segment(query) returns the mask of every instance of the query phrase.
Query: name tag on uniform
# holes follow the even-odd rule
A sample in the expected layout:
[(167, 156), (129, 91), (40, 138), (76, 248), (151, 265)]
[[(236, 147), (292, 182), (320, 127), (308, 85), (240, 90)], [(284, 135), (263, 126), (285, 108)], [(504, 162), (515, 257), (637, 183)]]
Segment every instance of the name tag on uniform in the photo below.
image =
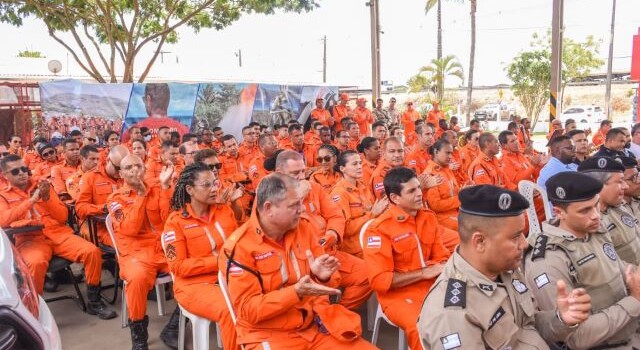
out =
[(505, 315), (505, 310), (501, 307), (499, 307), (492, 317), (489, 324), (489, 329), (491, 329), (499, 319)]
[(592, 253), (584, 257), (577, 261), (577, 263), (579, 266), (582, 265), (587, 262), (595, 258), (596, 257), (595, 254)]
[(454, 333), (440, 338), (444, 350), (448, 350), (458, 348), (462, 347), (461, 346), (461, 342), (458, 333)]

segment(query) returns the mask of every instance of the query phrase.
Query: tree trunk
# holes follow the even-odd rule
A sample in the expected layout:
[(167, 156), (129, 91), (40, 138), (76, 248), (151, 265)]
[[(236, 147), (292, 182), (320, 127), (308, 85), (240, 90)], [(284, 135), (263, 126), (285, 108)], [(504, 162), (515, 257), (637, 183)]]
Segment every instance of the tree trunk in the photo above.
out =
[(443, 0), (438, 0), (437, 3), (437, 27), (438, 25), (437, 34), (437, 59), (440, 60), (442, 59), (442, 28), (441, 7), (441, 1)]
[(475, 55), (476, 35), (476, 18), (475, 16), (477, 8), (477, 0), (471, 0), (471, 41), (470, 56), (468, 78), (467, 101), (466, 117), (466, 121), (467, 125), (469, 125), (471, 117), (472, 96), (473, 84), (473, 76)]

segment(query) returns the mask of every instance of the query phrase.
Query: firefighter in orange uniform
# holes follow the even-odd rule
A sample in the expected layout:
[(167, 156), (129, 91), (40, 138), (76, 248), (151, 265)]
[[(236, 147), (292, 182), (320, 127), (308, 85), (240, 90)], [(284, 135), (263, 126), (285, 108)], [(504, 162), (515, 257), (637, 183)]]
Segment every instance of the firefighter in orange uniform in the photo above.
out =
[(440, 125), (440, 120), (444, 120), (445, 116), (444, 112), (439, 109), (439, 102), (433, 102), (433, 107), (428, 113), (426, 119), (426, 123), (430, 123), (437, 127), (438, 126)]
[(117, 316), (114, 310), (102, 302), (100, 294), (100, 288), (102, 257), (101, 251), (94, 245), (78, 236), (74, 235), (73, 230), (67, 225), (68, 211), (66, 206), (52, 189), (48, 180), (42, 179), (38, 182), (31, 178), (31, 173), (19, 156), (15, 155), (9, 155), (0, 159), (0, 169), (10, 185), (0, 190), (0, 227), (18, 227), (32, 225), (43, 225), (43, 230), (17, 235), (15, 239), (15, 246), (28, 267), (38, 294), (43, 295), (44, 282), (49, 262), (54, 255), (69, 260), (82, 263), (84, 266), (88, 300), (87, 313), (97, 316), (102, 319), (110, 319)]
[(22, 138), (16, 135), (12, 135), (10, 139), (8, 145), (9, 145), (8, 152), (9, 154), (13, 154), (17, 155), (23, 159), (25, 155), (25, 151), (22, 147)]
[(597, 132), (596, 132), (592, 138), (592, 143), (594, 148), (598, 148), (603, 145), (606, 139), (606, 135), (608, 131), (612, 128), (612, 122), (609, 120), (605, 119), (600, 123), (600, 127)]
[(213, 132), (210, 128), (206, 127), (201, 130), (201, 141), (198, 145), (198, 149), (214, 148), (213, 142), (214, 138), (214, 136)]
[(31, 170), (35, 170), (39, 164), (43, 161), (37, 151), (40, 146), (47, 143), (47, 140), (43, 137), (35, 137), (33, 141), (32, 140), (33, 149), (27, 150), (23, 157), (26, 166), (30, 168)]
[(345, 151), (338, 156), (337, 165), (338, 169), (344, 178), (338, 182), (331, 193), (331, 199), (341, 207), (345, 220), (345, 229), (340, 249), (349, 254), (362, 258), (362, 249), (359, 240), (360, 231), (366, 222), (379, 216), (387, 209), (389, 201), (386, 197), (376, 201), (367, 186), (363, 181), (363, 162), (358, 154), (354, 151)]
[(266, 158), (272, 157), (277, 149), (277, 141), (272, 135), (264, 134), (258, 138), (258, 144), (260, 152), (255, 156), (249, 164), (248, 173), (249, 179), (250, 179), (254, 189), (257, 187), (261, 179), (270, 173), (264, 167), (264, 162)]
[(166, 259), (173, 276), (175, 297), (180, 306), (192, 313), (217, 323), (221, 328), (223, 348), (229, 350), (237, 350), (235, 328), (218, 283), (218, 256), (226, 237), (235, 231), (238, 227), (232, 210), (226, 204), (218, 204), (218, 179), (207, 165), (196, 163), (185, 168), (180, 176), (171, 200), (171, 206), (174, 212), (170, 214), (164, 226), (163, 241)]
[(84, 174), (96, 168), (100, 160), (99, 150), (95, 147), (87, 144), (80, 149), (80, 165), (76, 173), (74, 174), (65, 181), (65, 185), (66, 191), (74, 202), (78, 199), (80, 192), (80, 180)]
[[(438, 223), (443, 226), (455, 231), (458, 231), (458, 225), (457, 216), (460, 203), (458, 199), (459, 188), (454, 172), (448, 167), (452, 160), (452, 156), (453, 148), (447, 139), (440, 139), (431, 148), (431, 159), (426, 168), (425, 173), (435, 176), (439, 175), (443, 180), (439, 185), (426, 190), (426, 199), (427, 207), (435, 213)], [(444, 238), (443, 241), (450, 241)]]
[(336, 184), (341, 178), (340, 173), (335, 171), (335, 167), (338, 151), (336, 147), (332, 145), (321, 145), (317, 152), (316, 164), (319, 164), (319, 169), (312, 173), (309, 179), (309, 181), (319, 184), (328, 195), (331, 192)]
[(335, 124), (335, 120), (329, 111), (325, 108), (324, 104), (324, 100), (322, 97), (318, 97), (315, 102), (316, 106), (311, 112), (311, 118), (319, 122), (324, 126), (331, 127)]
[(145, 181), (148, 182), (158, 181), (159, 176), (163, 168), (170, 163), (175, 166), (178, 164), (179, 146), (175, 143), (171, 141), (163, 141), (160, 147), (160, 152), (158, 156), (154, 158), (150, 157), (146, 162)]
[(234, 136), (228, 134), (223, 137), (223, 141), (224, 155), (219, 156), (222, 167), (220, 174), (220, 179), (236, 182), (244, 181), (246, 177), (245, 169), (241, 160), (237, 142)]
[(286, 148), (295, 151), (303, 156), (305, 163), (308, 167), (313, 167), (315, 160), (314, 148), (304, 143), (303, 129), (302, 125), (298, 124), (293, 124), (289, 126), (288, 131), (291, 142), (291, 146)]
[(453, 130), (448, 130), (443, 133), (443, 138), (449, 142), (453, 148), (451, 161), (448, 166), (453, 172), (456, 178), (456, 180), (459, 186), (470, 185), (469, 179), (468, 175), (466, 171), (462, 169), (462, 163), (460, 150), (458, 148), (458, 142), (457, 135)]
[(360, 135), (367, 136), (371, 136), (371, 126), (374, 121), (373, 116), (370, 110), (366, 106), (366, 99), (361, 97), (357, 99), (357, 106), (354, 110), (353, 118), (359, 127)]
[(484, 133), (480, 135), (478, 142), (481, 152), (479, 157), (475, 159), (470, 166), (468, 172), (471, 180), (475, 185), (488, 184), (512, 190), (518, 187), (504, 174), (504, 166), (496, 156), (500, 152), (498, 141), (494, 135), (490, 133)]
[[(284, 151), (279, 154), (276, 161), (276, 172), (293, 177), (301, 182), (300, 190), (303, 201), (303, 210), (302, 217), (308, 220), (314, 231), (317, 240), (322, 242), (326, 251), (333, 251), (342, 242), (345, 228), (345, 219), (339, 206), (331, 200), (330, 196), (318, 184), (304, 180), (305, 167), (300, 155), (289, 151)], [(364, 262), (363, 260), (338, 250), (335, 255), (340, 261), (340, 277), (339, 286), (343, 291), (340, 303), (350, 309), (356, 309), (368, 298), (371, 292), (367, 279)]]
[(238, 147), (238, 151), (240, 160), (242, 163), (243, 169), (248, 169), (250, 161), (259, 154), (259, 148), (257, 142), (259, 135), (252, 126), (245, 126), (242, 130), (243, 139), (242, 143)]
[(301, 215), (303, 210), (297, 181), (287, 176), (273, 174), (264, 178), (258, 187), (256, 209), (247, 223), (234, 232), (224, 244), (220, 257), (219, 265), (226, 279), (232, 304), (237, 316), (236, 330), (239, 342), (246, 350), (291, 349), (311, 350), (368, 349), (375, 348), (360, 337), (361, 333), (359, 316), (340, 305), (329, 305), (329, 296), (340, 294), (337, 285), (339, 263), (337, 258), (326, 254), (313, 234), (313, 229)]
[(154, 138), (147, 142), (148, 148), (148, 159), (158, 159), (162, 150), (162, 144), (166, 141), (171, 141), (171, 133), (169, 127), (165, 126), (158, 127), (157, 135), (158, 136)]
[(407, 107), (401, 118), (401, 122), (403, 126), (405, 135), (408, 135), (415, 131), (415, 121), (421, 119), (420, 113), (414, 109), (413, 101), (407, 101), (406, 104)]
[(361, 154), (363, 175), (361, 181), (366, 185), (370, 184), (371, 177), (378, 164), (381, 155), (380, 148), (380, 142), (376, 139), (372, 137), (365, 137), (358, 146), (357, 151)]
[(418, 136), (418, 143), (415, 149), (407, 155), (405, 162), (409, 168), (413, 169), (418, 174), (422, 174), (424, 171), (430, 158), (429, 149), (435, 142), (433, 128), (425, 124), (417, 126), (415, 131)]
[(41, 144), (38, 149), (38, 153), (40, 156), (41, 160), (35, 168), (33, 172), (34, 178), (50, 178), (51, 174), (51, 169), (59, 162), (56, 149), (50, 144), (46, 143), (47, 144)]
[(468, 173), (469, 168), (471, 164), (475, 159), (479, 157), (480, 153), (480, 149), (478, 143), (480, 132), (473, 130), (469, 130), (464, 134), (465, 143), (463, 147), (461, 147), (460, 152), (461, 166), (463, 171)]
[(341, 130), (336, 133), (336, 138), (335, 136), (334, 144), (339, 151), (342, 152), (350, 149), (350, 138), (351, 140), (349, 133), (345, 130)]
[(344, 129), (341, 123), (342, 119), (346, 117), (350, 117), (354, 114), (349, 105), (348, 107), (349, 96), (345, 93), (340, 93), (340, 100), (338, 104), (333, 107), (333, 117), (335, 121), (335, 132), (342, 130)]
[(80, 149), (78, 143), (72, 139), (67, 139), (63, 141), (64, 155), (64, 160), (55, 165), (51, 169), (51, 182), (54, 190), (59, 196), (61, 200), (66, 201), (72, 199), (66, 189), (66, 181), (77, 172), (80, 164)]
[(390, 137), (385, 140), (381, 154), (381, 158), (376, 168), (371, 175), (371, 181), (369, 185), (372, 193), (376, 199), (382, 199), (385, 195), (383, 181), (387, 172), (393, 168), (401, 166), (404, 164), (404, 147), (399, 139), (395, 137)]
[(358, 145), (360, 142), (361, 135), (360, 128), (357, 123), (353, 122), (351, 122), (347, 124), (347, 129), (350, 138), (348, 144), (348, 149), (352, 150), (356, 150)]
[(434, 213), (422, 209), (423, 203), (421, 185), (414, 172), (406, 167), (399, 167), (389, 171), (384, 180), (384, 187), (391, 203), (390, 208), (374, 221), (365, 232), (363, 243), (363, 252), (372, 289), (375, 291), (382, 310), (389, 320), (405, 331), (409, 347), (413, 349), (421, 349), (416, 323), (424, 299), (451, 254), (443, 245), (440, 238), (443, 227), (438, 225)]
[[(133, 155), (127, 155), (120, 162), (120, 176), (124, 181), (124, 185), (108, 197), (108, 211), (112, 222), (119, 254), (120, 277), (126, 282), (125, 295), (128, 311), (128, 317), (133, 349), (148, 349), (148, 318), (146, 314), (147, 294), (154, 287), (157, 273), (168, 273), (169, 269), (161, 245), (161, 235), (170, 210), (169, 204), (171, 193), (170, 185), (173, 173), (173, 165), (165, 166), (159, 176), (159, 182), (144, 182), (145, 166), (141, 159)], [(176, 308), (167, 326), (174, 324), (176, 329), (180, 310)], [(166, 343), (177, 343), (177, 331), (175, 339), (167, 339), (162, 335), (171, 327), (165, 327), (160, 338)]]

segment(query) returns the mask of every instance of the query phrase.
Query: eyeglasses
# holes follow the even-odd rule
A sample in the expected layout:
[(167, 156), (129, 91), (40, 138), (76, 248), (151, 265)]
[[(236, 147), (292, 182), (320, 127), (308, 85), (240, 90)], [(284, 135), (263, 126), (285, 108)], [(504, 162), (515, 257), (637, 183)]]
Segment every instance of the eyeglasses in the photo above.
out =
[(22, 171), (22, 173), (26, 173), (30, 176), (31, 175), (31, 171), (28, 167), (24, 166), (16, 168), (15, 168), (8, 171), (11, 175), (16, 176), (20, 174)]
[(48, 157), (56, 154), (55, 150), (49, 150), (51, 151), (44, 152), (42, 155), (42, 157)]
[(21, 143), (23, 142), (18, 140), (13, 140), (12, 143), (22, 144)]
[(218, 170), (222, 169), (222, 164), (220, 163), (215, 163), (213, 164), (209, 164), (208, 167), (212, 170), (216, 169)]
[(332, 156), (325, 156), (323, 157), (317, 157), (316, 160), (318, 163), (329, 162), (332, 160)]
[(210, 182), (194, 183), (194, 186), (199, 186), (205, 189), (211, 190), (209, 189), (214, 188), (219, 188), (221, 183), (220, 180), (215, 180), (214, 182)]

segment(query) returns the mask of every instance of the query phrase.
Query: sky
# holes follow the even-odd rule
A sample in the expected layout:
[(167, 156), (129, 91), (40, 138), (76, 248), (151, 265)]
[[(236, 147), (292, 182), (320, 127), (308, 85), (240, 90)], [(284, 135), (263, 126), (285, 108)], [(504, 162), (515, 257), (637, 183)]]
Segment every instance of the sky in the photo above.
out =
[[(154, 78), (180, 81), (243, 81), (322, 84), (323, 35), (327, 37), (327, 84), (368, 88), (371, 83), (370, 13), (365, 0), (317, 0), (320, 7), (311, 12), (299, 14), (278, 12), (273, 15), (247, 15), (221, 31), (205, 29), (196, 34), (186, 26), (179, 31), (180, 42), (163, 47), (164, 54), (163, 63), (159, 59), (149, 75)], [(509, 83), (504, 70), (510, 61), (521, 51), (528, 49), (533, 33), (544, 33), (551, 26), (552, 0), (480, 0), (477, 9), (477, 36), (474, 81), (475, 86)], [(436, 56), (436, 12), (424, 14), (424, 0), (379, 0), (381, 31), (381, 78), (402, 85), (423, 66)], [(47, 75), (46, 63), (53, 58), (61, 61), (63, 67), (59, 77), (84, 75), (60, 45), (48, 36), (44, 25), (28, 18), (21, 28), (0, 23), (0, 33), (3, 39), (3, 51), (0, 55), (0, 78), (8, 73), (34, 72)], [(565, 36), (581, 42), (590, 34), (601, 41), (600, 56), (607, 60), (612, 0), (565, 0), (564, 18)], [(443, 53), (457, 56), (466, 71), (468, 67), (470, 43), (469, 1), (442, 0)], [(637, 33), (640, 26), (640, 13), (637, 0), (617, 0), (614, 54), (614, 71), (630, 69), (632, 36)], [(44, 52), (46, 59), (27, 62), (15, 58), (18, 52), (26, 49)], [(457, 86), (462, 83), (456, 78), (451, 78), (446, 85)], [(242, 50), (242, 68), (234, 53)], [(148, 58), (152, 52), (150, 47), (141, 54)], [(606, 72), (606, 64), (599, 71)]]

